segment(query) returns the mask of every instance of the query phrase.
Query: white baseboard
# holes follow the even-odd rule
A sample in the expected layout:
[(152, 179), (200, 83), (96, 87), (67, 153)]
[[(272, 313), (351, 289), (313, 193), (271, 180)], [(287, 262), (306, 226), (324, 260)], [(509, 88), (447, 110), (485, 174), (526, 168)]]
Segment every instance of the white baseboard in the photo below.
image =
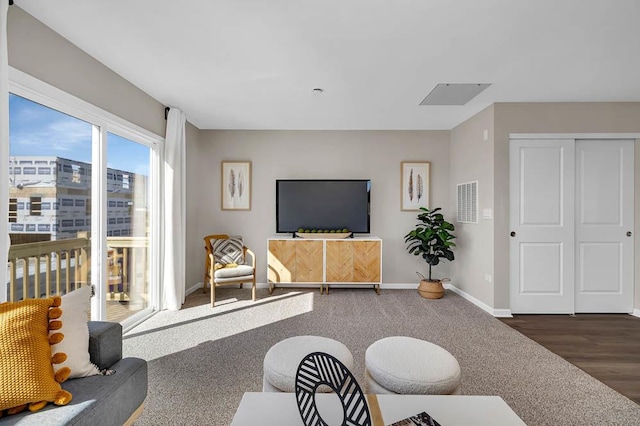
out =
[[(454, 285), (447, 282), (444, 287), (459, 295), (495, 317), (500, 318), (511, 318), (512, 316), (510, 309), (494, 309), (483, 302), (460, 289)], [(420, 283), (382, 283), (380, 287), (382, 290), (403, 289), (417, 289), (419, 284)], [(315, 289), (319, 287), (319, 285), (278, 284), (277, 287), (281, 288), (290, 287), (298, 288), (307, 286), (311, 289)], [(192, 293), (201, 288), (203, 284), (200, 282), (187, 289), (185, 293), (187, 295)], [(269, 284), (264, 282), (255, 284), (257, 288), (269, 288)], [(351, 287), (356, 288), (363, 286), (358, 284), (350, 285), (340, 285), (338, 286), (349, 288)], [(635, 309), (632, 315), (640, 317), (640, 309)]]
[[(419, 283), (382, 283), (380, 286), (381, 289), (417, 289)], [(319, 284), (289, 284), (284, 283), (280, 284), (276, 284), (278, 288), (284, 288), (288, 287), (301, 288), (307, 287), (310, 289), (315, 289), (319, 287)], [(362, 285), (358, 284), (341, 284), (330, 284), (337, 287), (348, 288), (358, 288), (369, 287), (373, 284), (366, 284)], [(258, 288), (267, 288), (269, 287), (268, 283), (257, 283), (256, 286)]]
[(512, 316), (510, 309), (495, 309), (486, 304), (473, 296), (458, 288), (454, 284), (447, 283), (443, 285), (445, 288), (450, 290), (464, 298), (490, 314), (495, 317), (500, 318), (511, 318)]
[(419, 283), (386, 283), (388, 284), (382, 283), (380, 287), (382, 289), (417, 289), (419, 285)]
[(202, 288), (203, 284), (204, 283), (200, 282), (198, 283), (197, 283), (191, 287), (185, 290), (185, 296), (190, 294)]
[(631, 314), (632, 316), (639, 317), (640, 319), (640, 309), (634, 309), (632, 313)]

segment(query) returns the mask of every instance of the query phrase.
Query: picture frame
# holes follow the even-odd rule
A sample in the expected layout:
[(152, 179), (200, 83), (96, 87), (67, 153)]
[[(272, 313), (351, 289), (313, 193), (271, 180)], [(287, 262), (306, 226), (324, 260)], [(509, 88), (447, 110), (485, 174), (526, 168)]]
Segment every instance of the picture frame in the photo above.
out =
[(410, 161), (401, 161), (401, 211), (417, 211), (422, 207), (429, 208), (430, 192), (430, 162), (424, 161), (420, 162)]
[(251, 184), (252, 178), (251, 161), (221, 161), (221, 210), (251, 210), (252, 185)]

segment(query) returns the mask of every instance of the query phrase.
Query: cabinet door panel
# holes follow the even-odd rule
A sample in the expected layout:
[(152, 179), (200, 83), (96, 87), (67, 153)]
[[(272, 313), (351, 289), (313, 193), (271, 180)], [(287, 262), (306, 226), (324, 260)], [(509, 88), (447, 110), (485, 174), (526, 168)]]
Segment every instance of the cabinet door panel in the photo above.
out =
[(296, 275), (296, 246), (294, 241), (280, 240), (269, 240), (268, 261), (268, 278), (269, 282), (279, 283), (284, 282), (293, 282)]
[(323, 278), (323, 242), (318, 240), (312, 241), (299, 241), (295, 242), (296, 247), (295, 264), (295, 273), (294, 282), (322, 282)]
[(326, 241), (326, 282), (353, 282), (354, 259), (353, 256), (353, 242), (349, 241)]
[(380, 282), (380, 241), (357, 241), (353, 243), (353, 262), (354, 266), (353, 277), (354, 282)]

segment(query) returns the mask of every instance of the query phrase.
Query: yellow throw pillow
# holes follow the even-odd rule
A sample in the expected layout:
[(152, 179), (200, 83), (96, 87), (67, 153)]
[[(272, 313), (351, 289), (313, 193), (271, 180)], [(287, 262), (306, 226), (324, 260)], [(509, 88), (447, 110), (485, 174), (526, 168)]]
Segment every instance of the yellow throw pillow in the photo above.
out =
[(67, 356), (63, 353), (57, 353), (52, 356), (50, 342), (59, 342), (65, 337), (60, 333), (55, 333), (49, 338), (49, 331), (61, 328), (61, 322), (56, 319), (61, 316), (60, 297), (54, 297), (43, 299), (30, 299), (19, 302), (0, 303), (0, 411), (7, 409), (8, 414), (14, 414), (28, 408), (33, 412), (45, 406), (47, 401), (59, 405), (66, 405), (71, 399), (71, 394), (61, 388), (59, 382), (66, 380), (65, 374), (54, 375), (52, 363), (64, 362)]

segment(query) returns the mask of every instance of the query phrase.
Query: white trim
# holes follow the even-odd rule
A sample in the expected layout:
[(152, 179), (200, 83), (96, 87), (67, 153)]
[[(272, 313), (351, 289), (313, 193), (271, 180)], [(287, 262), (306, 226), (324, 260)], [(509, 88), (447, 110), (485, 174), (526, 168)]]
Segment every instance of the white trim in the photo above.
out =
[[(96, 296), (91, 299), (91, 320), (105, 321), (107, 310), (106, 304), (107, 288), (107, 278), (106, 274), (107, 252), (106, 238), (107, 232), (107, 181), (106, 177), (107, 163), (106, 157), (107, 153), (106, 141), (107, 133), (106, 128), (92, 124), (92, 152), (91, 157), (93, 162), (91, 180), (92, 193), (88, 202), (92, 204), (91, 213), (91, 229), (98, 238), (91, 238), (91, 281), (96, 290)], [(99, 173), (94, 173), (97, 168)]]
[(640, 318), (640, 309), (634, 309), (632, 313), (630, 315)]
[(380, 286), (381, 289), (386, 289), (390, 290), (399, 289), (408, 289), (417, 290), (419, 283), (382, 283)]
[(129, 331), (149, 318), (159, 312), (158, 310), (154, 310), (150, 307), (149, 307), (142, 310), (123, 320), (122, 320), (121, 324), (123, 329), (123, 334)]
[(640, 133), (511, 133), (508, 139), (640, 139)]
[[(381, 290), (411, 289), (414, 290), (418, 288), (418, 283), (383, 283), (379, 285)], [(300, 288), (319, 289), (320, 283), (277, 283), (277, 288), (286, 288), (284, 287)], [(360, 284), (352, 283), (332, 283), (328, 284), (335, 287), (333, 288), (359, 288), (366, 289), (371, 288), (376, 283), (364, 283)], [(256, 283), (256, 288), (269, 288), (269, 283)], [(199, 284), (188, 289), (186, 294), (190, 294), (191, 290), (203, 285), (201, 281)]]
[[(194, 285), (190, 287), (185, 290), (185, 296), (193, 293), (199, 289), (200, 289), (203, 287), (203, 283), (201, 282), (199, 282)], [(269, 287), (265, 285), (265, 287), (266, 287), (268, 288)]]
[(513, 317), (512, 313), (510, 309), (493, 309), (493, 316), (497, 318), (511, 318)]
[(464, 298), (490, 314), (495, 317), (500, 318), (511, 318), (512, 316), (510, 309), (494, 309), (478, 299), (474, 297), (450, 283), (443, 284), (446, 289), (450, 290)]
[(88, 122), (100, 126), (106, 126), (110, 132), (120, 136), (153, 146), (164, 142), (164, 138), (94, 105), (12, 67), (9, 67), (9, 91), (20, 96)]

